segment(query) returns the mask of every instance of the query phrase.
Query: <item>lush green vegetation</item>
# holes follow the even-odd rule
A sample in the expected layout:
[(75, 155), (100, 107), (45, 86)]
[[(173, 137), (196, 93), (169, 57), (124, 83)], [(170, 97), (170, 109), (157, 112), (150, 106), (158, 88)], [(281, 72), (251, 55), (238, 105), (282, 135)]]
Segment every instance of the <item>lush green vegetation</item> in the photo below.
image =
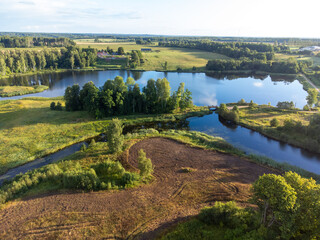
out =
[(213, 207), (204, 208), (199, 215), (190, 221), (180, 224), (173, 230), (160, 239), (204, 239), (231, 240), (235, 239), (239, 240), (244, 239), (260, 240), (271, 239), (319, 239), (320, 231), (320, 186), (312, 179), (303, 178), (297, 174), (292, 172), (286, 172), (283, 176), (272, 174), (262, 175), (253, 185), (253, 192), (252, 203), (257, 204), (260, 209), (256, 210), (249, 208), (240, 208), (233, 202), (222, 203), (217, 201)]
[[(0, 125), (0, 153), (1, 157), (0, 162), (0, 174), (4, 173), (9, 169), (33, 160), (37, 158), (60, 150), (75, 143), (80, 142), (98, 135), (106, 131), (106, 127), (112, 117), (101, 120), (95, 120), (85, 111), (52, 111), (49, 107), (52, 101), (59, 101), (64, 108), (66, 102), (61, 98), (26, 98), (21, 100), (12, 100), (0, 101), (0, 112), (1, 116)], [(159, 121), (162, 122), (173, 121), (196, 115), (206, 114), (209, 112), (207, 108), (199, 107), (193, 107), (182, 112), (169, 114), (130, 115), (117, 117), (125, 124), (132, 125), (147, 122)]]
[(279, 73), (296, 74), (304, 69), (308, 66), (310, 66), (310, 62), (299, 62), (294, 58), (290, 58), (282, 61), (277, 61), (255, 60), (248, 60), (244, 59), (240, 60), (211, 60), (207, 62), (206, 68), (207, 70), (220, 71), (241, 71), (245, 70), (256, 71), (260, 71), (274, 73)]
[(91, 48), (80, 48), (73, 46), (69, 46), (65, 48), (50, 49), (42, 48), (39, 50), (16, 50), (6, 51), (0, 52), (0, 76), (4, 76), (9, 75), (15, 73), (22, 73), (33, 72), (42, 70), (47, 69), (53, 70), (62, 69), (66, 69), (83, 68), (95, 65), (96, 61), (97, 53), (95, 49)]
[(0, 49), (1, 47), (8, 48), (20, 48), (41, 47), (66, 47), (71, 45), (75, 45), (75, 42), (67, 38), (61, 37), (57, 38), (39, 37), (17, 37), (1, 36), (0, 39)]
[(0, 85), (0, 97), (9, 97), (13, 96), (24, 95), (28, 94), (41, 92), (48, 89), (50, 87), (43, 85), (35, 85), (33, 86), (7, 86), (1, 87)]
[(159, 42), (159, 46), (174, 47), (191, 48), (204, 50), (210, 52), (214, 52), (222, 54), (235, 59), (247, 58), (251, 60), (272, 60), (274, 57), (274, 52), (285, 52), (290, 51), (289, 47), (282, 45), (277, 46), (275, 45), (260, 43), (261, 44), (252, 43), (248, 43), (234, 42), (228, 43), (209, 41), (171, 41), (167, 42)]
[(91, 82), (85, 84), (81, 91), (79, 85), (74, 85), (71, 87), (66, 88), (64, 97), (66, 101), (66, 110), (69, 111), (86, 110), (94, 117), (99, 118), (117, 115), (124, 115), (140, 113), (146, 113), (150, 114), (157, 113), (169, 113), (178, 110), (184, 110), (193, 106), (191, 93), (188, 89), (184, 90), (184, 83), (181, 83), (177, 91), (176, 91), (170, 96), (171, 87), (167, 79), (159, 79), (156, 81), (152, 79), (148, 80), (147, 86), (143, 88), (143, 92), (141, 93), (139, 86), (130, 76), (125, 83), (122, 77), (118, 76), (113, 80), (107, 80), (102, 88), (98, 88)]
[(0, 190), (0, 204), (2, 204), (25, 194), (29, 191), (38, 192), (39, 190), (44, 191), (62, 189), (76, 189), (90, 191), (120, 189), (122, 189), (135, 186), (150, 179), (151, 175), (146, 176), (141, 174), (141, 178), (138, 173), (126, 171), (120, 162), (116, 161), (116, 155), (111, 155), (105, 143), (95, 143), (93, 140), (88, 147), (70, 157), (70, 159), (56, 164), (51, 164), (41, 168), (29, 172), (25, 174), (16, 176), (12, 181), (2, 186)]
[[(309, 150), (315, 152), (319, 152), (320, 147), (319, 130), (319, 122), (320, 117), (319, 113), (295, 109), (292, 103), (287, 102), (278, 103), (278, 107), (274, 107), (267, 105), (263, 105), (259, 106), (257, 105), (246, 108), (239, 108), (237, 111), (233, 110), (223, 110), (222, 116), (219, 109), (217, 112), (224, 118), (236, 122), (241, 125), (264, 134), (272, 138), (286, 142)], [(225, 113), (224, 112), (234, 112), (232, 116)], [(225, 109), (224, 105), (221, 109)], [(236, 114), (236, 120), (234, 117)]]

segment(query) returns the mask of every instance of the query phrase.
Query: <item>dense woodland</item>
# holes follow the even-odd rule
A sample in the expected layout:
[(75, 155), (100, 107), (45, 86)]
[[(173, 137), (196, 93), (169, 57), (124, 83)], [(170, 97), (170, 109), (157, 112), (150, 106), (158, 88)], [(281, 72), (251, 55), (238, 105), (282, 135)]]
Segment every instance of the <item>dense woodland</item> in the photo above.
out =
[(76, 45), (75, 42), (67, 38), (61, 37), (57, 38), (41, 37), (13, 37), (4, 36), (0, 37), (0, 49), (1, 47), (8, 48), (21, 48), (40, 47), (44, 46), (51, 47), (66, 47), (72, 45)]
[(12, 73), (23, 73), (40, 70), (47, 69), (51, 69), (66, 68), (68, 69), (81, 68), (92, 66), (95, 64), (97, 54), (96, 49), (90, 48), (85, 48), (81, 49), (73, 46), (68, 46), (70, 47), (55, 49), (29, 50), (12, 50), (8, 51), (0, 52), (0, 75), (8, 75)]
[(122, 77), (118, 76), (113, 80), (107, 80), (103, 86), (99, 89), (91, 82), (85, 84), (81, 90), (78, 84), (66, 89), (64, 97), (66, 101), (66, 110), (68, 111), (87, 110), (93, 117), (100, 118), (110, 116), (143, 113), (151, 114), (160, 113), (169, 113), (179, 108), (183, 110), (193, 105), (191, 93), (188, 89), (184, 90), (184, 83), (181, 83), (177, 91), (170, 95), (171, 88), (167, 78), (159, 79), (156, 81), (152, 79), (148, 80), (147, 85), (141, 92), (138, 84), (135, 83), (134, 79), (129, 77), (125, 83)]
[(241, 70), (252, 71), (259, 71), (275, 73), (282, 73), (295, 74), (301, 71), (304, 72), (304, 70), (312, 65), (311, 61), (298, 61), (294, 58), (289, 58), (288, 60), (280, 61), (273, 61), (253, 60), (249, 60), (245, 59), (241, 60), (211, 60), (207, 62), (206, 68), (207, 70), (218, 71), (237, 71)]

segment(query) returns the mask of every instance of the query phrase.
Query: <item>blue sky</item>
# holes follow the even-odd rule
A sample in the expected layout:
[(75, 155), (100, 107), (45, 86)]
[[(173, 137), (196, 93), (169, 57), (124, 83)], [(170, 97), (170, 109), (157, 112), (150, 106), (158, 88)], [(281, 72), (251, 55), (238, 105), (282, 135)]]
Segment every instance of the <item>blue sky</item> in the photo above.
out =
[(302, 1), (290, 0), (180, 0), (130, 0), (87, 0), (0, 0), (0, 31), (35, 32), (61, 32), (84, 33), (112, 33), (135, 34), (182, 35), (215, 36), (290, 37), (307, 37), (320, 38), (320, 30), (318, 26), (319, 19), (318, 14), (320, 7), (320, 0), (306, 0)]

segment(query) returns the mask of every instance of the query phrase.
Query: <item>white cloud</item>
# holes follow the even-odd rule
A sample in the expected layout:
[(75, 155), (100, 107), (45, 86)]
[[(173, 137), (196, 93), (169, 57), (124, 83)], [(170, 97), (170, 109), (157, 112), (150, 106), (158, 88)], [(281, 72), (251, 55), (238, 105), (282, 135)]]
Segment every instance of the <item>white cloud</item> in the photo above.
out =
[(256, 87), (263, 87), (263, 83), (261, 82), (255, 82), (252, 84)]

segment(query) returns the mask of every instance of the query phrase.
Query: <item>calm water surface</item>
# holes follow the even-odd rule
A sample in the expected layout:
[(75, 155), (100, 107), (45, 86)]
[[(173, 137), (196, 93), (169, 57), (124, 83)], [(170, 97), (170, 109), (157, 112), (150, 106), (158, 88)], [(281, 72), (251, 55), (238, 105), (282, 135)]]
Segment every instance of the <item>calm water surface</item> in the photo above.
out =
[[(167, 78), (170, 82), (172, 90), (176, 90), (181, 82), (185, 82), (185, 87), (192, 91), (194, 103), (199, 106), (216, 105), (221, 103), (236, 102), (242, 98), (248, 101), (252, 100), (259, 104), (266, 104), (270, 102), (272, 105), (276, 105), (278, 101), (293, 101), (297, 107), (302, 108), (306, 103), (307, 92), (303, 90), (303, 86), (295, 79), (288, 79), (276, 78), (268, 76), (250, 77), (239, 77), (209, 76), (203, 73), (179, 73), (173, 72), (167, 73), (151, 71), (147, 72), (113, 71), (97, 71), (95, 72), (74, 72), (49, 74), (19, 78), (9, 79), (7, 83), (12, 83), (24, 85), (33, 84), (45, 84), (50, 86), (49, 90), (41, 93), (26, 95), (28, 96), (51, 97), (62, 96), (66, 87), (76, 84), (82, 86), (89, 81), (93, 81), (96, 86), (102, 86), (107, 79), (113, 79), (117, 76), (121, 76), (125, 79), (129, 76), (133, 77), (141, 87), (145, 86), (148, 79)], [(274, 159), (280, 162), (286, 162), (320, 174), (320, 155), (311, 153), (307, 151), (267, 138), (256, 132), (239, 126), (232, 126), (222, 123), (216, 114), (212, 114), (200, 118), (196, 117), (188, 119), (190, 130), (200, 131), (208, 134), (222, 137), (234, 145), (242, 149), (248, 153), (253, 153), (266, 156)], [(19, 96), (8, 98), (0, 98), (0, 100), (11, 99), (19, 99), (26, 96)]]

